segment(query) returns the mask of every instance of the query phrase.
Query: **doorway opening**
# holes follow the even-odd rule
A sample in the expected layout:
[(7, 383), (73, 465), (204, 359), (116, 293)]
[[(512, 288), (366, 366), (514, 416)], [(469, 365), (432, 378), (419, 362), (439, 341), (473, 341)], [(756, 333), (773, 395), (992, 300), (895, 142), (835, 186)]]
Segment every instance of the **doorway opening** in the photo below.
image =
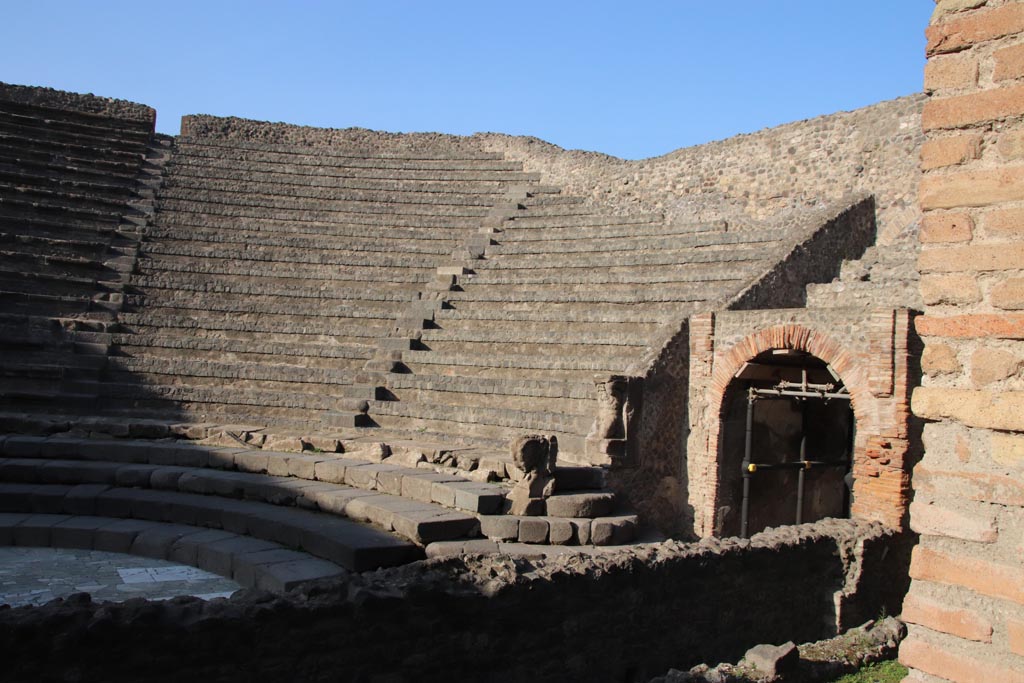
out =
[(828, 517), (849, 517), (853, 490), (852, 457), (855, 434), (855, 421), (849, 393), (841, 378), (829, 364), (805, 352), (791, 349), (772, 349), (743, 364), (727, 387), (722, 412), (722, 434), (718, 472), (719, 480), (715, 535), (748, 537), (767, 528), (815, 521)]

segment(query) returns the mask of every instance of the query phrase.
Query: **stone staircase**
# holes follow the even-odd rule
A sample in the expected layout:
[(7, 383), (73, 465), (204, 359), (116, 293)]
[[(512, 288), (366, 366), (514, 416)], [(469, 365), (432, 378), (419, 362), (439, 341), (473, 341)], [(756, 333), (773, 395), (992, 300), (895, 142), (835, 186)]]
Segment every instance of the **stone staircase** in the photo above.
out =
[(422, 556), (422, 548), (437, 542), (465, 542), (482, 535), (495, 541), (568, 545), (606, 545), (628, 542), (636, 531), (636, 516), (616, 511), (614, 495), (603, 491), (603, 472), (596, 468), (559, 468), (556, 472), (556, 493), (548, 501), (547, 517), (521, 517), (504, 514), (506, 487), (468, 480), (456, 474), (365, 459), (353, 454), (304, 452), (297, 453), (210, 446), (178, 440), (103, 439), (72, 436), (0, 435), (0, 512), (85, 515), (212, 528), (275, 543), (355, 571), (408, 562)]
[(840, 277), (830, 283), (820, 284), (807, 285), (807, 308), (867, 307), (924, 309), (919, 289), (919, 273), (917, 269), (917, 257), (919, 248), (914, 240), (905, 240), (887, 245), (875, 245), (868, 248), (859, 260), (843, 262)]
[(568, 462), (586, 463), (585, 439), (593, 424), (598, 403), (595, 378), (627, 373), (662, 327), (737, 291), (767, 267), (785, 245), (780, 231), (727, 231), (723, 225), (666, 225), (661, 215), (608, 216), (575, 198), (549, 192), (535, 194), (528, 188), (497, 206), (480, 232), (487, 240), (478, 259), (456, 259), (453, 284), (414, 335), (414, 344), (399, 353), (401, 363), (385, 381), (394, 399), (370, 401), (374, 421), (389, 432), (423, 438), (455, 440), (488, 451), (503, 451), (511, 438), (526, 431), (557, 435), (560, 451)]
[(153, 113), (122, 117), (31, 104), (7, 98), (16, 89), (5, 86), (0, 94), (0, 352), (0, 409), (72, 413), (95, 407), (95, 383), (106, 364), (110, 326), (122, 304), (126, 277), (134, 265), (139, 231), (153, 211), (152, 202), (168, 140), (153, 135)]
[(377, 398), (379, 381), (363, 367), (380, 355), (400, 318), (462, 241), (475, 231), (491, 206), (510, 186), (536, 181), (515, 165), (488, 153), (424, 152), (285, 146), (179, 137), (159, 201), (159, 211), (145, 238), (117, 333), (105, 385), (110, 414), (165, 417), (169, 411), (187, 420), (271, 424), (299, 429), (336, 429), (370, 425), (367, 401)]

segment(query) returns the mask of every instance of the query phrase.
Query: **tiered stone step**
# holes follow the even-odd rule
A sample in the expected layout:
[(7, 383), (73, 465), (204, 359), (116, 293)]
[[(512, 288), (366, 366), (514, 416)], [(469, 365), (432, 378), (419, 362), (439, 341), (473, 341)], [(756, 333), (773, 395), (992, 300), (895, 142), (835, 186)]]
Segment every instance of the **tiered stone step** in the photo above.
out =
[(432, 324), (419, 335), (419, 347), (402, 352), (402, 365), (411, 375), (399, 375), (388, 385), (397, 400), (373, 404), (374, 420), (386, 429), (433, 435), (449, 434), (463, 442), (499, 449), (516, 434), (535, 431), (557, 435), (561, 451), (572, 461), (583, 457), (585, 435), (591, 430), (597, 403), (594, 375), (624, 374), (644, 352), (659, 327), (739, 290), (767, 265), (773, 254), (784, 249), (784, 235), (767, 229), (731, 233), (721, 229), (699, 230), (690, 225), (666, 225), (660, 216), (601, 216), (584, 202), (528, 197), (514, 202), (500, 228), (491, 235), (484, 259), (464, 263), (471, 272), (459, 277), (459, 289), (445, 294), (446, 306), (434, 314)]
[(365, 424), (366, 401), (377, 392), (353, 381), (422, 290), (510, 185), (536, 182), (516, 165), (493, 154), (305, 147), (179, 137), (154, 220), (131, 283), (108, 376), (113, 393), (128, 398), (112, 409), (125, 414), (155, 415), (173, 407), (182, 416), (220, 419), (232, 415), (279, 425), (302, 426), (325, 420), (336, 426)]
[(74, 386), (83, 381), (95, 380), (104, 367), (109, 340), (106, 327), (121, 305), (124, 278), (134, 259), (136, 230), (151, 210), (147, 203), (152, 196), (151, 170), (163, 159), (153, 139), (152, 120), (121, 119), (0, 100), (0, 261), (0, 407), (47, 410), (77, 410), (87, 407), (97, 393)]
[[(318, 510), (376, 524), (420, 545), (476, 536), (483, 525), (496, 540), (567, 545), (606, 545), (630, 542), (638, 524), (635, 515), (617, 509), (614, 494), (604, 490), (604, 472), (601, 468), (560, 466), (555, 470), (556, 492), (549, 500), (545, 518), (521, 518), (504, 514), (506, 487), (470, 480), (453, 469), (435, 470), (423, 461), (423, 454), (432, 451), (429, 442), (389, 439), (385, 451), (393, 455), (382, 462), (360, 458), (361, 449), (370, 445), (357, 440), (344, 442), (357, 451), (352, 455), (314, 451), (284, 452), (224, 447), (172, 440), (105, 439), (95, 432), (87, 438), (68, 436), (0, 436), (0, 483), (76, 487), (81, 495), (106, 493), (107, 487), (147, 489)], [(506, 455), (480, 453), (472, 458), (480, 471), (518, 478), (522, 475)], [(159, 423), (114, 423), (102, 419), (82, 422), (81, 428), (160, 433)], [(551, 532), (542, 539), (536, 534), (542, 521)], [(572, 524), (571, 536), (561, 533)], [(172, 516), (161, 521), (183, 522)], [(414, 468), (398, 463), (421, 463)], [(519, 534), (521, 520), (528, 520)]]
[(921, 310), (924, 306), (919, 289), (919, 273), (917, 269), (917, 245), (912, 242), (870, 246), (859, 260), (844, 261), (839, 278), (830, 283), (807, 285), (807, 308), (865, 307), (898, 308), (909, 307)]
[[(205, 510), (214, 515), (223, 505), (222, 499), (243, 500), (255, 518), (309, 518), (308, 513), (281, 511), (274, 507), (309, 509), (371, 523), (420, 545), (436, 541), (477, 535), (479, 525), (473, 513), (499, 512), (503, 501), (502, 488), (433, 472), (353, 459), (333, 454), (289, 454), (199, 446), (172, 442), (93, 441), (11, 436), (0, 447), (8, 458), (0, 462), (0, 482), (19, 485), (88, 486), (99, 503), (100, 497), (157, 499), (171, 506), (156, 521), (195, 523), (188, 515), (176, 516), (176, 506)], [(342, 555), (324, 558), (353, 568)]]
[[(241, 534), (199, 526), (80, 514), (24, 512), (0, 512), (0, 544), (35, 547), (78, 548), (137, 555), (191, 565), (233, 579), (242, 586), (283, 593), (307, 582), (342, 576), (346, 570), (334, 563), (288, 548), (283, 545)], [(25, 495), (26, 489), (21, 486), (14, 499), (44, 510), (80, 510), (78, 487), (60, 487), (69, 491), (62, 499), (56, 495), (54, 489), (31, 488), (32, 495)]]

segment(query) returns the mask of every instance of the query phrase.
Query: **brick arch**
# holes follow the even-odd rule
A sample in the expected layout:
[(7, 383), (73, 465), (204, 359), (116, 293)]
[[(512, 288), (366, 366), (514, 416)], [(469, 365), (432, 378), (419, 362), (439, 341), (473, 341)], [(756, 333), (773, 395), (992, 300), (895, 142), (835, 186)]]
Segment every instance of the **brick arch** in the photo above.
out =
[(715, 354), (710, 386), (709, 413), (715, 417), (708, 435), (705, 480), (710, 486), (712, 493), (705, 502), (703, 535), (710, 535), (717, 524), (717, 518), (722, 414), (726, 392), (735, 375), (744, 364), (764, 352), (776, 349), (788, 349), (806, 352), (827, 363), (837, 372), (850, 393), (856, 428), (856, 437), (852, 456), (854, 464), (864, 457), (867, 435), (874, 432), (873, 412), (866, 407), (872, 404), (868, 369), (854, 359), (853, 354), (828, 335), (815, 329), (796, 324), (780, 324), (754, 332), (735, 343), (724, 352)]

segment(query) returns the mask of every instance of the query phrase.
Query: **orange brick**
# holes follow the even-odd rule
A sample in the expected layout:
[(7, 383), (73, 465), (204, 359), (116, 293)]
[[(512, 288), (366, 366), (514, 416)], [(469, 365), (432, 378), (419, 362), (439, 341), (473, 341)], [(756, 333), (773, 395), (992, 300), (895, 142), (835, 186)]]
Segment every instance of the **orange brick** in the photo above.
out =
[(955, 52), (981, 42), (1024, 31), (1024, 5), (1016, 3), (993, 9), (952, 16), (947, 20), (928, 27), (926, 31), (927, 42), (926, 51), (929, 56), (941, 53)]
[(933, 582), (963, 587), (983, 595), (1024, 605), (1024, 574), (1018, 566), (1005, 565), (965, 556), (959, 556), (924, 548), (919, 545), (913, 551), (910, 574), (913, 579)]
[(998, 81), (1010, 79), (1015, 79), (1024, 76), (1024, 44), (1022, 44), (998, 50), (994, 53), (995, 64), (994, 75), (994, 79)]
[(948, 128), (955, 128), (1024, 114), (1024, 85), (1015, 85), (951, 97), (933, 98), (925, 104), (922, 114), (922, 126), (925, 131)]
[(1010, 651), (1018, 655), (1024, 656), (1024, 621), (1019, 620), (1008, 616), (1006, 623), (1007, 625), (1007, 638)]
[(950, 55), (930, 59), (925, 67), (924, 76), (924, 88), (927, 93), (945, 89), (958, 89), (976, 86), (978, 79), (978, 62), (972, 55)]
[(978, 159), (981, 155), (981, 134), (969, 134), (928, 140), (922, 146), (920, 155), (922, 170), (928, 170), (960, 164), (972, 160)]
[(1024, 279), (1020, 278), (1010, 278), (996, 284), (991, 291), (990, 296), (992, 305), (998, 308), (1009, 310), (1024, 310)]
[(983, 224), (985, 235), (989, 237), (1013, 239), (1024, 238), (1024, 209), (999, 209), (986, 212), (983, 216)]
[(901, 619), (906, 622), (918, 624), (931, 629), (966, 639), (983, 642), (990, 642), (993, 630), (992, 624), (978, 613), (969, 610), (949, 608), (938, 602), (911, 594), (905, 599)]
[(920, 184), (919, 192), (921, 207), (925, 210), (946, 208), (977, 207), (1024, 199), (1024, 165), (1014, 165), (1001, 168), (958, 172), (950, 174), (926, 174)]
[(899, 661), (906, 666), (957, 683), (1024, 683), (1024, 672), (1006, 668), (993, 663), (988, 658), (982, 659), (974, 658), (958, 652), (947, 651), (924, 641), (917, 637), (910, 637), (901, 644), (899, 654)]
[(974, 224), (969, 214), (960, 212), (934, 213), (930, 212), (924, 215), (921, 225), (919, 239), (921, 243), (962, 242), (971, 240)]
[(915, 328), (919, 335), (955, 338), (981, 338), (1024, 339), (1024, 314), (969, 314), (967, 315), (943, 317), (935, 316), (920, 316), (915, 319)]
[(958, 246), (937, 246), (922, 251), (918, 260), (919, 269), (922, 273), (933, 272), (977, 272), (1020, 269), (1024, 262), (1024, 243), (998, 244), (983, 243)]

